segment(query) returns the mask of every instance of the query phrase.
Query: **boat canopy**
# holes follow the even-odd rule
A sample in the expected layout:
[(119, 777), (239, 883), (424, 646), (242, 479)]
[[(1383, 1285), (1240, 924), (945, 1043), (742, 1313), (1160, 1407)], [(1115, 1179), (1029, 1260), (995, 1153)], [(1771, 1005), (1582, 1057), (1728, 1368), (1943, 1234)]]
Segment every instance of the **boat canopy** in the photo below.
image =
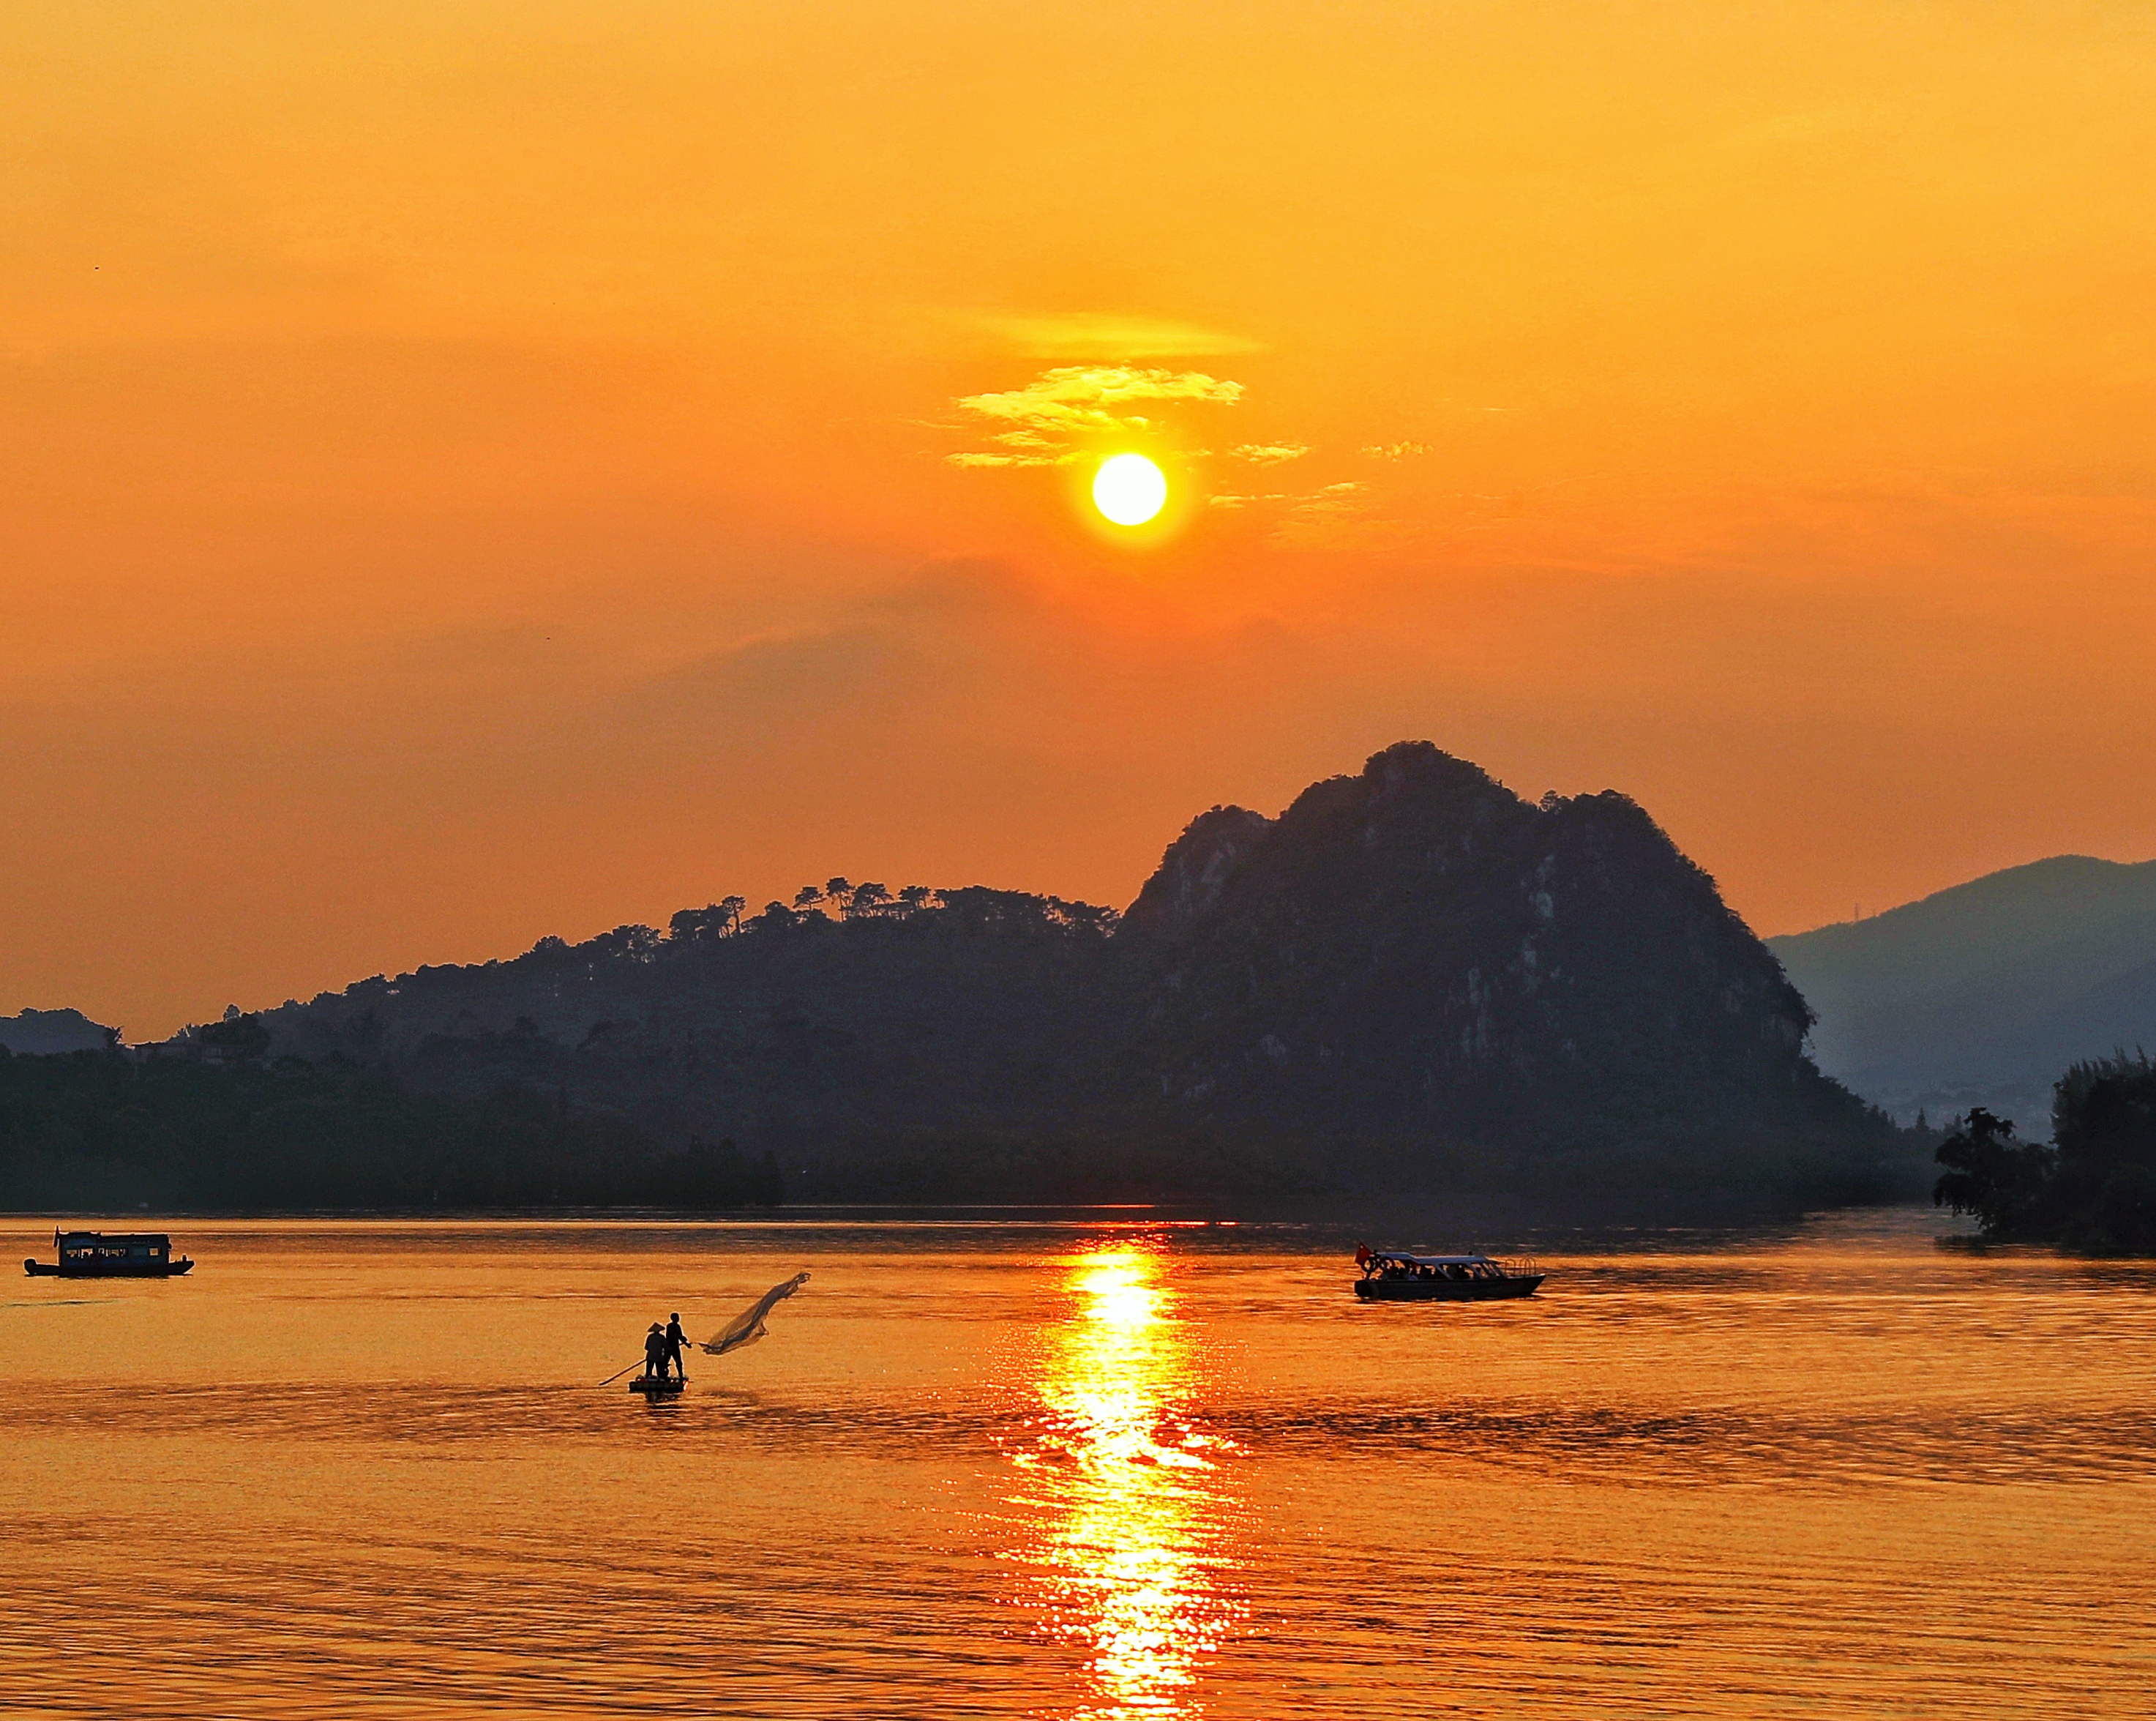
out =
[(88, 1230), (56, 1231), (57, 1239), (64, 1243), (78, 1242), (85, 1243), (104, 1242), (119, 1244), (167, 1244), (170, 1235), (159, 1233), (107, 1233)]
[(1445, 1255), (1419, 1256), (1398, 1251), (1373, 1251), (1371, 1258), (1375, 1261), (1391, 1261), (1415, 1266), (1463, 1266), (1478, 1264), (1496, 1265), (1492, 1258), (1481, 1255)]

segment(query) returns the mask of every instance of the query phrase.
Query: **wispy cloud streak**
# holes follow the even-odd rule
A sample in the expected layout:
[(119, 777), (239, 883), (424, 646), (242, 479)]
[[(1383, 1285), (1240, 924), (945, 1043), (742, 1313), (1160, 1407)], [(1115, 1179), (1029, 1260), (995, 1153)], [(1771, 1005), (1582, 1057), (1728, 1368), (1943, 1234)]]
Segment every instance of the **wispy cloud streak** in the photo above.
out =
[(1199, 372), (1116, 365), (1080, 365), (1051, 367), (1021, 388), (964, 396), (956, 403), (960, 411), (978, 420), (1012, 426), (989, 438), (1009, 452), (971, 450), (947, 456), (952, 465), (972, 468), (1045, 466), (1067, 464), (1083, 456), (1072, 443), (1079, 437), (1155, 428), (1155, 418), (1132, 408), (1161, 403), (1235, 404), (1243, 394), (1243, 384)]

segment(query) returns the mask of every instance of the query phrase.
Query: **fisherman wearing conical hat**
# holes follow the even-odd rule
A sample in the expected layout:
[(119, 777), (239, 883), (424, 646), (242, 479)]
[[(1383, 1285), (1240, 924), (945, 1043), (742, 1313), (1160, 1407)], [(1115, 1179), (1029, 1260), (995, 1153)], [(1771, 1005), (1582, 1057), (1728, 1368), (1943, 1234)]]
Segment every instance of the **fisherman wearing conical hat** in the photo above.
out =
[(645, 1358), (644, 1379), (649, 1380), (663, 1380), (665, 1377), (667, 1343), (664, 1330), (659, 1323), (654, 1322), (649, 1328), (645, 1343)]

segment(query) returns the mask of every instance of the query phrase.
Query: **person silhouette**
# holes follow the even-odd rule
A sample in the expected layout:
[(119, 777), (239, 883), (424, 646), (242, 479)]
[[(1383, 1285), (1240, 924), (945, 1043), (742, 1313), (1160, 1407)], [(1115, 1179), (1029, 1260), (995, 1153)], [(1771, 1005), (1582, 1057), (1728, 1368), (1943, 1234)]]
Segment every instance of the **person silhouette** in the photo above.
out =
[[(677, 1377), (685, 1382), (685, 1372), (683, 1354), (685, 1335), (680, 1323), (680, 1317), (677, 1312), (671, 1314), (664, 1333), (665, 1346), (665, 1362), (670, 1364)], [(661, 1374), (665, 1374), (665, 1367), (662, 1364)]]
[(665, 1379), (667, 1345), (664, 1331), (659, 1323), (654, 1322), (649, 1328), (645, 1343), (645, 1366), (644, 1377), (646, 1381)]

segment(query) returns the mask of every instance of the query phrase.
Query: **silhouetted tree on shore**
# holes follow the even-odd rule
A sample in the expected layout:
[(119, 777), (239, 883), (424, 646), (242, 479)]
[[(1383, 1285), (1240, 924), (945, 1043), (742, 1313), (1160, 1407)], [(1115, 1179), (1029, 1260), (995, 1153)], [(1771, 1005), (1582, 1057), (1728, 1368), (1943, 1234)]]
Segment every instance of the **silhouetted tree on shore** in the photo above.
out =
[(1975, 1108), (1934, 1152), (1937, 1162), (1947, 1169), (1938, 1179), (1933, 1191), (1934, 1204), (1977, 1218), (1987, 1236), (2011, 1236), (2029, 1221), (2044, 1197), (2052, 1171), (2052, 1153), (2041, 1145), (2015, 1141), (2015, 1124), (1982, 1108)]

